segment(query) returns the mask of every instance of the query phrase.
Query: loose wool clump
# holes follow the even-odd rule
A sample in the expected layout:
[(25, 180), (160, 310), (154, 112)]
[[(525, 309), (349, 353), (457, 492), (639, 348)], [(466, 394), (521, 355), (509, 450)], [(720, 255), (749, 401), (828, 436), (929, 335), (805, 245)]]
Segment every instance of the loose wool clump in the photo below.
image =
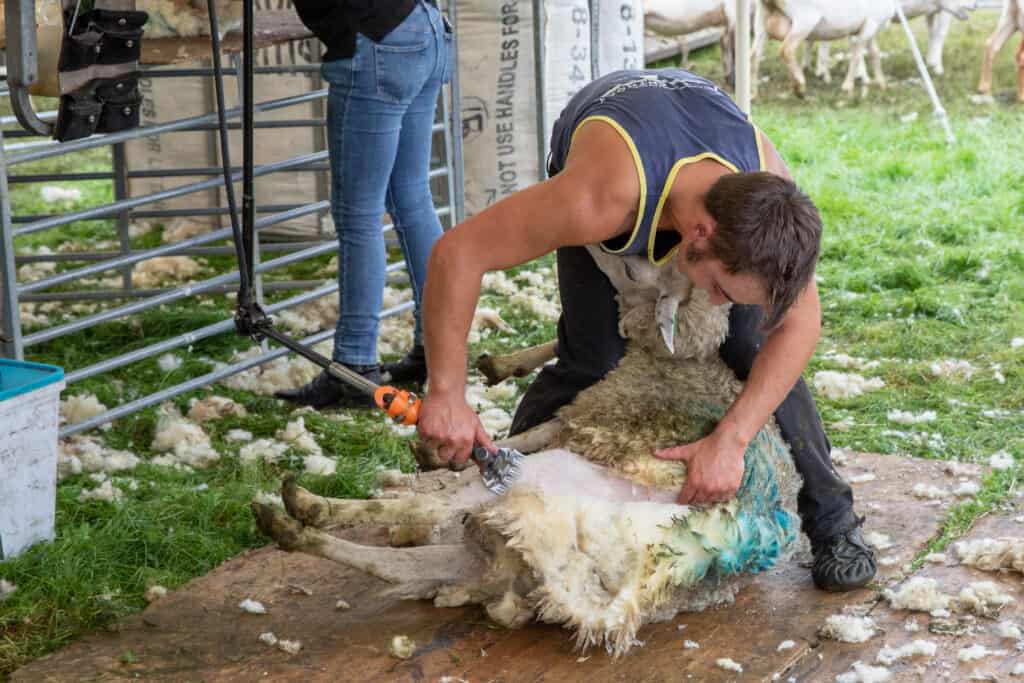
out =
[(165, 587), (158, 585), (153, 585), (147, 589), (144, 596), (147, 602), (154, 602), (165, 597), (168, 593), (168, 591)]
[(1004, 450), (995, 453), (990, 457), (989, 462), (990, 467), (996, 470), (1006, 470), (1012, 468), (1015, 464), (1014, 457)]
[(5, 579), (0, 579), (0, 603), (15, 591), (17, 590), (17, 586), (13, 583), (8, 581)]
[(1020, 627), (1012, 621), (1000, 621), (996, 627), (996, 632), (999, 637), (1004, 639), (1019, 640), (1024, 636)]
[(950, 359), (944, 359), (933, 362), (930, 366), (930, 370), (934, 376), (950, 379), (963, 380), (968, 380), (972, 377), (976, 370), (974, 366), (968, 361), (964, 360)]
[(879, 550), (885, 550), (892, 547), (893, 543), (888, 535), (877, 532), (869, 532), (864, 535), (864, 539), (868, 544), (873, 546)]
[(796, 645), (795, 641), (791, 640), (784, 640), (777, 646), (776, 651), (781, 652), (794, 648)]
[(268, 463), (276, 462), (288, 449), (288, 445), (272, 439), (259, 439), (242, 447), (239, 452), (239, 459), (244, 464), (251, 464), (260, 461)]
[(949, 605), (952, 597), (939, 591), (937, 582), (934, 578), (918, 577), (913, 577), (906, 582), (896, 591), (889, 589), (884, 590), (882, 594), (890, 603), (893, 609), (929, 612), (946, 609)]
[(390, 654), (399, 659), (408, 659), (412, 657), (416, 649), (416, 643), (407, 636), (403, 635), (396, 635), (391, 640), (388, 647)]
[(192, 399), (189, 404), (188, 419), (198, 423), (219, 420), (229, 416), (244, 417), (248, 414), (246, 408), (232, 399), (225, 397), (215, 395), (197, 399)]
[(140, 461), (138, 457), (126, 451), (107, 448), (98, 437), (76, 434), (58, 443), (58, 461), (57, 468), (58, 480), (85, 472), (89, 473), (100, 472), (110, 473), (133, 470)]
[(82, 191), (77, 188), (68, 188), (52, 185), (44, 185), (39, 188), (39, 193), (42, 200), (47, 203), (66, 202), (75, 202), (82, 199)]
[(165, 403), (160, 406), (160, 415), (151, 448), (155, 451), (172, 455), (177, 463), (199, 469), (208, 467), (221, 457), (211, 444), (209, 437), (199, 425), (183, 417), (173, 404)]
[(958, 542), (954, 546), (955, 551), (962, 564), (975, 567), (987, 571), (1016, 571), (1024, 574), (1024, 537), (1002, 537), (997, 539), (987, 538), (975, 540)]
[(76, 395), (60, 401), (59, 412), (62, 424), (77, 424), (107, 411), (107, 406), (100, 402), (94, 394), (89, 393)]
[(918, 483), (912, 488), (911, 492), (915, 497), (923, 499), (944, 499), (950, 497), (950, 491), (930, 484)]
[(153, 288), (168, 282), (179, 282), (193, 278), (203, 272), (203, 265), (193, 258), (186, 256), (167, 256), (153, 258), (136, 265), (133, 270), (132, 277), (133, 286), (141, 288)]
[(998, 613), (1000, 609), (1014, 601), (1013, 597), (1006, 593), (996, 584), (990, 581), (974, 582), (961, 590), (957, 598), (956, 603), (959, 610), (972, 612), (982, 617), (990, 617)]
[(877, 630), (873, 620), (869, 617), (861, 617), (850, 615), (841, 614), (828, 617), (825, 624), (820, 630), (820, 636), (840, 642), (853, 643), (860, 643), (865, 642), (876, 635)]
[(718, 658), (716, 661), (716, 666), (721, 669), (738, 673), (742, 673), (744, 669), (742, 665), (729, 658)]
[(167, 353), (159, 357), (157, 361), (158, 366), (162, 372), (168, 373), (178, 369), (183, 365), (183, 361), (179, 356), (169, 353)]
[(888, 669), (864, 664), (859, 661), (855, 661), (852, 666), (852, 671), (836, 676), (836, 683), (883, 683), (891, 678), (891, 673)]
[(909, 425), (930, 422), (934, 422), (937, 418), (937, 413), (934, 411), (926, 411), (916, 414), (908, 411), (896, 410), (892, 410), (887, 413), (888, 420), (896, 423)]
[(322, 449), (311, 432), (307, 431), (303, 417), (299, 417), (288, 423), (285, 429), (279, 430), (276, 434), (276, 438), (292, 447), (296, 448), (312, 455), (322, 456)]
[(265, 607), (261, 602), (246, 598), (239, 603), (239, 608), (246, 613), (263, 615), (268, 613)]
[(969, 481), (967, 482), (961, 482), (956, 489), (954, 489), (953, 494), (958, 497), (968, 497), (973, 496), (980, 492), (981, 488), (977, 482)]
[(812, 382), (816, 392), (831, 400), (836, 401), (857, 397), (866, 392), (881, 389), (886, 385), (881, 378), (866, 379), (858, 374), (829, 371), (820, 371), (815, 374)]
[[(320, 368), (304, 358), (283, 356), (220, 380), (222, 384), (231, 388), (247, 391), (264, 396), (272, 396), (276, 391), (294, 389), (311, 382), (320, 373)], [(243, 352), (235, 352), (231, 362), (245, 361), (262, 355), (263, 351), (259, 346), (254, 346)], [(314, 350), (323, 355), (330, 355), (332, 342), (328, 341), (314, 346)], [(214, 368), (220, 369), (227, 364), (217, 363)]]
[(876, 661), (881, 664), (888, 666), (903, 659), (907, 659), (920, 656), (927, 657), (933, 657), (937, 651), (937, 645), (934, 641), (926, 640), (915, 640), (897, 648), (883, 647), (878, 654)]
[(991, 656), (1007, 656), (1008, 650), (989, 650), (986, 646), (979, 644), (960, 649), (956, 658), (961, 662), (969, 662)]
[(110, 479), (105, 479), (97, 488), (91, 489), (83, 489), (78, 496), (78, 501), (83, 502), (92, 499), (115, 503), (119, 503), (123, 498), (123, 491), (114, 485)]
[(236, 442), (249, 442), (253, 440), (253, 435), (250, 431), (241, 429), (231, 429), (226, 433), (224, 438), (229, 441)]

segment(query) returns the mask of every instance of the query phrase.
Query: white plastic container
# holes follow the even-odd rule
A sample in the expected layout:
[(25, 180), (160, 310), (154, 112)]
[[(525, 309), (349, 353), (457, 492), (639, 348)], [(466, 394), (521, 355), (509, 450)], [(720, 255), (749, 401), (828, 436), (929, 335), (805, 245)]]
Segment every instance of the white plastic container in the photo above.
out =
[(0, 359), (0, 559), (12, 558), (34, 543), (54, 539), (55, 517), (59, 402), (60, 393), (65, 384), (63, 370), (55, 366)]

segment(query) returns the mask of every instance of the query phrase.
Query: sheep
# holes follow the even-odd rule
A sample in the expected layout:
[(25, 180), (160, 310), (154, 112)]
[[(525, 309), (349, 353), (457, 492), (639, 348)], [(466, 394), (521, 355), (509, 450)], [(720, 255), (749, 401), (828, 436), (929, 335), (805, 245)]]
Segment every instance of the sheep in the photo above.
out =
[[(1024, 0), (1003, 0), (1002, 12), (996, 28), (987, 40), (984, 55), (978, 89), (979, 93), (986, 96), (991, 96), (992, 88), (992, 75), (993, 63), (995, 56), (1009, 37), (1016, 31), (1024, 32)], [(1024, 104), (1024, 39), (1022, 39), (1015, 58), (1017, 69), (1017, 101)]]
[[(282, 486), (282, 507), (254, 500), (252, 508), (260, 529), (286, 550), (310, 553), (362, 569), (394, 585), (394, 594), (407, 599), (433, 599), (437, 607), (480, 603), (495, 622), (514, 629), (534, 619), (573, 628), (578, 648), (603, 645), (613, 657), (628, 652), (641, 625), (732, 600), (744, 577), (771, 567), (793, 550), (799, 525), (795, 510), (800, 482), (787, 447), (773, 422), (764, 427), (746, 451), (744, 479), (734, 500), (704, 508), (675, 504), (685, 477), (685, 464), (653, 458), (654, 449), (694, 441), (709, 432), (742, 387), (717, 354), (728, 328), (727, 306), (715, 307), (671, 263), (658, 269), (640, 258), (608, 256), (594, 250), (596, 260), (619, 290), (621, 330), (630, 341), (619, 366), (561, 410), (555, 419), (504, 443), (534, 453), (522, 460), (520, 477), (504, 496), (496, 497), (485, 489), (475, 468), (458, 473), (442, 469), (404, 477), (389, 476), (376, 500), (331, 499), (311, 494), (287, 477)], [(369, 525), (389, 527), (389, 547), (365, 547), (333, 536), (324, 529)]]

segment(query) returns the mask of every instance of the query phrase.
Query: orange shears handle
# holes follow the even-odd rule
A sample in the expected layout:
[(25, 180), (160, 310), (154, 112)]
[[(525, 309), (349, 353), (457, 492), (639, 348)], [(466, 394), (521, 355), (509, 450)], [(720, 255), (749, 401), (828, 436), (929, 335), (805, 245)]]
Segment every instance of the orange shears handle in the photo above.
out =
[(379, 386), (374, 393), (374, 399), (377, 405), (390, 417), (396, 422), (407, 426), (416, 425), (421, 401), (414, 393), (389, 386)]

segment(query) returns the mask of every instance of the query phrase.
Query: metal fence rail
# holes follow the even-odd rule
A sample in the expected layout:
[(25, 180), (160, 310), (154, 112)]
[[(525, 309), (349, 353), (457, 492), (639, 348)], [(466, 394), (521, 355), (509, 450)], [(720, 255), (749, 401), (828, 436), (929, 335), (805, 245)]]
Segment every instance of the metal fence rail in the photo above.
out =
[[(125, 131), (63, 143), (37, 138), (30, 132), (13, 128), (17, 117), (0, 118), (0, 321), (5, 339), (0, 346), (4, 357), (23, 359), (37, 346), (117, 320), (128, 320), (162, 305), (237, 290), (238, 270), (224, 272), (184, 286), (139, 288), (132, 285), (132, 268), (155, 257), (233, 255), (225, 205), (165, 208), (156, 205), (166, 200), (217, 191), (225, 185), (221, 166), (194, 165), (178, 168), (129, 168), (123, 143), (145, 138), (174, 136), (181, 132), (216, 131), (218, 118), (213, 111)], [(330, 209), (326, 195), (328, 166), (323, 134), (317, 135), (318, 151), (256, 165), (254, 175), (315, 174), (323, 191), (317, 200), (302, 204), (257, 204), (254, 269), (259, 301), (268, 313), (274, 314), (336, 292), (338, 283), (295, 279), (262, 282), (263, 274), (336, 251), (338, 243), (333, 236), (267, 244), (258, 237), (266, 229), (301, 217), (326, 213)], [(458, 70), (455, 64), (452, 82), (443, 89), (433, 130), (435, 150), (430, 175), (437, 213), (446, 228), (463, 219)], [(13, 214), (9, 189), (36, 184), (75, 181), (110, 182), (114, 201), (65, 213)], [(189, 330), (133, 350), (111, 349), (111, 355), (85, 367), (65, 368), (68, 384), (99, 376), (218, 335), (234, 335), (233, 310), (224, 310), (224, 320)], [(63, 426), (61, 436), (86, 430), (287, 354), (286, 348), (265, 352), (122, 404), (85, 421)], [(107, 221), (117, 245), (73, 252), (17, 254), (18, 243), (32, 235), (64, 229), (80, 221)], [(129, 227), (134, 220), (172, 219), (180, 217), (219, 217), (220, 226), (184, 240), (144, 249), (133, 248)], [(20, 304), (45, 301), (113, 303), (111, 307), (28, 333), (22, 331)], [(256, 146), (262, 135), (279, 135), (288, 130), (321, 128), (324, 120), (309, 115), (255, 123)], [(328, 90), (316, 86), (311, 92), (254, 103), (255, 113), (275, 111), (313, 102), (322, 108)], [(145, 71), (144, 77), (154, 78), (155, 87), (174, 87), (174, 78), (213, 76), (209, 68), (173, 68)], [(81, 170), (67, 155), (100, 148), (111, 149), (111, 170)], [(161, 191), (129, 195), (128, 180), (181, 177), (185, 184)], [(58, 271), (20, 284), (16, 276), (20, 265), (54, 263)], [(318, 73), (319, 65), (256, 66), (256, 74)], [(105, 274), (120, 274), (121, 286), (75, 287), (76, 283)], [(60, 160), (58, 172), (24, 167), (45, 160)], [(230, 129), (238, 129), (241, 110), (237, 107), (226, 111)], [(310, 344), (330, 338), (334, 330), (324, 330), (303, 340)], [(381, 311), (382, 318), (410, 309), (410, 302)], [(265, 291), (278, 292), (286, 298), (267, 304), (262, 302)], [(56, 112), (42, 112), (39, 119), (52, 122)], [(388, 272), (405, 268), (401, 261), (388, 264)], [(447, 11), (454, 24), (455, 2), (448, 2)], [(227, 77), (241, 73), (237, 59)], [(235, 168), (233, 181), (241, 180), (240, 168)], [(381, 225), (387, 235), (394, 227)]]

